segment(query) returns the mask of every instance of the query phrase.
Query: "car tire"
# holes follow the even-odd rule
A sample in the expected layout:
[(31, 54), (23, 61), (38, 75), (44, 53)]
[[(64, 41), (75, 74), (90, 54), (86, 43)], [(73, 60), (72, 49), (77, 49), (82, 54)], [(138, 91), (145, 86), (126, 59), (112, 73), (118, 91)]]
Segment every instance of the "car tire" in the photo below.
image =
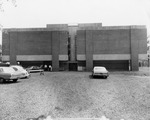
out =
[(107, 79), (107, 76), (104, 76), (104, 79)]
[(17, 82), (18, 79), (13, 79), (13, 82)]
[(5, 83), (7, 81), (4, 79), (2, 77), (0, 81), (3, 83)]

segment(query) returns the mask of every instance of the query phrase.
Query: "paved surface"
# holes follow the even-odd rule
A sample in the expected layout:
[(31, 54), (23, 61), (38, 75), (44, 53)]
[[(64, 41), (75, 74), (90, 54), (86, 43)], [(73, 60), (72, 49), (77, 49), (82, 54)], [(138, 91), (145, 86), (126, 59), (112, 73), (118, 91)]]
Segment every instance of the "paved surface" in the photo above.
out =
[(105, 116), (111, 120), (118, 120), (122, 119), (129, 120), (150, 120), (150, 70), (146, 68), (142, 68), (139, 72), (112, 72), (108, 78), (109, 79), (94, 78), (96, 79), (91, 78), (89, 72), (48, 72), (41, 76), (38, 72), (31, 75), (31, 78), (27, 79), (21, 79), (16, 83), (9, 82), (4, 84), (0, 83), (0, 120), (24, 120), (28, 118), (32, 118), (37, 117), (41, 115), (50, 115), (56, 118), (68, 118), (70, 117), (77, 118), (81, 117), (86, 118), (100, 118), (101, 116)]

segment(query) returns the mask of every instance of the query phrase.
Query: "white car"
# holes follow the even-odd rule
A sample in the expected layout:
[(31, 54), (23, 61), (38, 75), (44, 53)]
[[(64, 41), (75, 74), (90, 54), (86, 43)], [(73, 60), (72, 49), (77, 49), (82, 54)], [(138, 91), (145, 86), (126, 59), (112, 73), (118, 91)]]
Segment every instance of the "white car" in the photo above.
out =
[(96, 66), (93, 68), (92, 75), (93, 77), (98, 76), (106, 78), (109, 76), (109, 72), (108, 71), (105, 67), (100, 66)]
[(30, 75), (27, 70), (22, 67), (23, 66), (16, 65), (12, 65), (9, 67), (11, 67), (16, 71), (21, 73), (20, 79), (21, 78), (29, 78)]
[(20, 73), (15, 71), (12, 67), (0, 67), (0, 81), (4, 82), (7, 81), (13, 80), (13, 82), (17, 82), (17, 81), (20, 77), (21, 74)]

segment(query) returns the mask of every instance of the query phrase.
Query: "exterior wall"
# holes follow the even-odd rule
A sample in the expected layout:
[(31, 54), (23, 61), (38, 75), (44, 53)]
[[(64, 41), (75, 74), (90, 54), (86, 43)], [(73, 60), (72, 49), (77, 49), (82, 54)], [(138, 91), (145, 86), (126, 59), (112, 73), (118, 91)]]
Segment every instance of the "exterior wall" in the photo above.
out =
[(85, 52), (86, 55), (86, 71), (91, 71), (93, 67), (93, 51), (94, 47), (93, 42), (94, 44), (93, 39), (93, 31), (86, 31), (86, 37), (85, 35), (86, 39), (85, 43), (86, 41), (86, 47), (85, 45), (86, 49), (86, 52), (85, 50), (86, 53)]
[(11, 32), (9, 37), (10, 45), (10, 63), (13, 65), (17, 64), (16, 58), (17, 50), (18, 52), (17, 45), (18, 41), (17, 36), (19, 35), (15, 32)]
[[(108, 68), (112, 69), (111, 65), (116, 65), (116, 70), (117, 69), (123, 69), (125, 70), (129, 69), (130, 59), (131, 61), (131, 70), (136, 71), (138, 70), (138, 61), (139, 57), (143, 54), (146, 54), (146, 29), (144, 26), (140, 27), (136, 26), (132, 26), (128, 27), (105, 27), (100, 30), (78, 30), (77, 33), (77, 60), (80, 62), (86, 61), (86, 67), (87, 71), (92, 70), (93, 66), (98, 65), (102, 65), (102, 61), (105, 64), (104, 60), (107, 61), (106, 63), (114, 63), (110, 61), (117, 61), (117, 59), (119, 64), (118, 64), (114, 62), (116, 64), (109, 64)], [(86, 42), (89, 41), (90, 40), (92, 41), (88, 46)], [(122, 65), (124, 62), (125, 66)], [(117, 68), (117, 66), (121, 66), (119, 67)], [(93, 51), (91, 52), (88, 51)]]
[(51, 55), (52, 53), (51, 46), (52, 42), (51, 44), (52, 38), (52, 32), (50, 31), (43, 31), (45, 32), (41, 31), (27, 31), (22, 32), (18, 32), (18, 44), (17, 48), (18, 46), (18, 51), (17, 55)]
[(134, 71), (138, 71), (139, 69), (138, 65), (139, 63), (138, 59), (140, 52), (141, 54), (144, 53), (146, 54), (147, 50), (146, 51), (147, 45), (147, 40), (146, 29), (141, 29), (131, 28), (131, 70)]
[(3, 31), (2, 36), (2, 55), (9, 55), (10, 53), (10, 45), (9, 36), (9, 32), (5, 31)]
[(31, 31), (27, 30), (27, 32), (24, 28), (24, 31), (22, 30), (17, 29), (3, 32), (3, 44), (2, 48), (3, 52), (3, 61), (10, 61), (10, 64), (17, 64), (17, 61), (52, 61), (52, 65), (55, 71), (56, 70), (57, 71), (59, 67), (59, 60), (63, 61), (67, 61), (68, 59), (67, 40), (68, 42), (68, 32), (66, 31), (48, 31), (32, 30), (31, 28)]
[(78, 28), (77, 26), (70, 26), (68, 27), (70, 39), (70, 49), (71, 49), (70, 53), (71, 51), (70, 56), (70, 60), (72, 61), (76, 61), (76, 43), (75, 45), (76, 37), (76, 32)]
[[(53, 70), (56, 71), (65, 69), (66, 70), (71, 62), (74, 62), (75, 63), (71, 65), (76, 65), (78, 61), (78, 68), (82, 69), (81, 66), (88, 71), (92, 70), (93, 66), (100, 65), (105, 65), (108, 69), (125, 70), (129, 70), (129, 65), (133, 71), (138, 71), (138, 59), (145, 55), (147, 50), (147, 41), (146, 28), (143, 26), (123, 26), (115, 27), (117, 26), (104, 27), (100, 24), (80, 24), (74, 28), (69, 28), (67, 24), (58, 25), (54, 25), (48, 24), (47, 28), (17, 29), (4, 29), (2, 39), (2, 47), (3, 61), (10, 61), (11, 64), (15, 64), (19, 61), (20, 62), (25, 62), (26, 66), (28, 62), (36, 62), (39, 64), (52, 64)], [(71, 49), (72, 54), (71, 61), (68, 61), (68, 40), (69, 34), (73, 36), (72, 37), (73, 43)], [(73, 38), (77, 35), (77, 39)]]

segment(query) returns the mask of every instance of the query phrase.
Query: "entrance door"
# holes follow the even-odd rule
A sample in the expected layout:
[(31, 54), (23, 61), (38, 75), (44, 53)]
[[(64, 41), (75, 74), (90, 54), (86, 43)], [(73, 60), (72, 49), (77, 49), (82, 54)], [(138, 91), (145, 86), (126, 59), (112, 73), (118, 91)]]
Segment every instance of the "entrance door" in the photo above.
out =
[(77, 71), (77, 63), (69, 63), (69, 71)]

